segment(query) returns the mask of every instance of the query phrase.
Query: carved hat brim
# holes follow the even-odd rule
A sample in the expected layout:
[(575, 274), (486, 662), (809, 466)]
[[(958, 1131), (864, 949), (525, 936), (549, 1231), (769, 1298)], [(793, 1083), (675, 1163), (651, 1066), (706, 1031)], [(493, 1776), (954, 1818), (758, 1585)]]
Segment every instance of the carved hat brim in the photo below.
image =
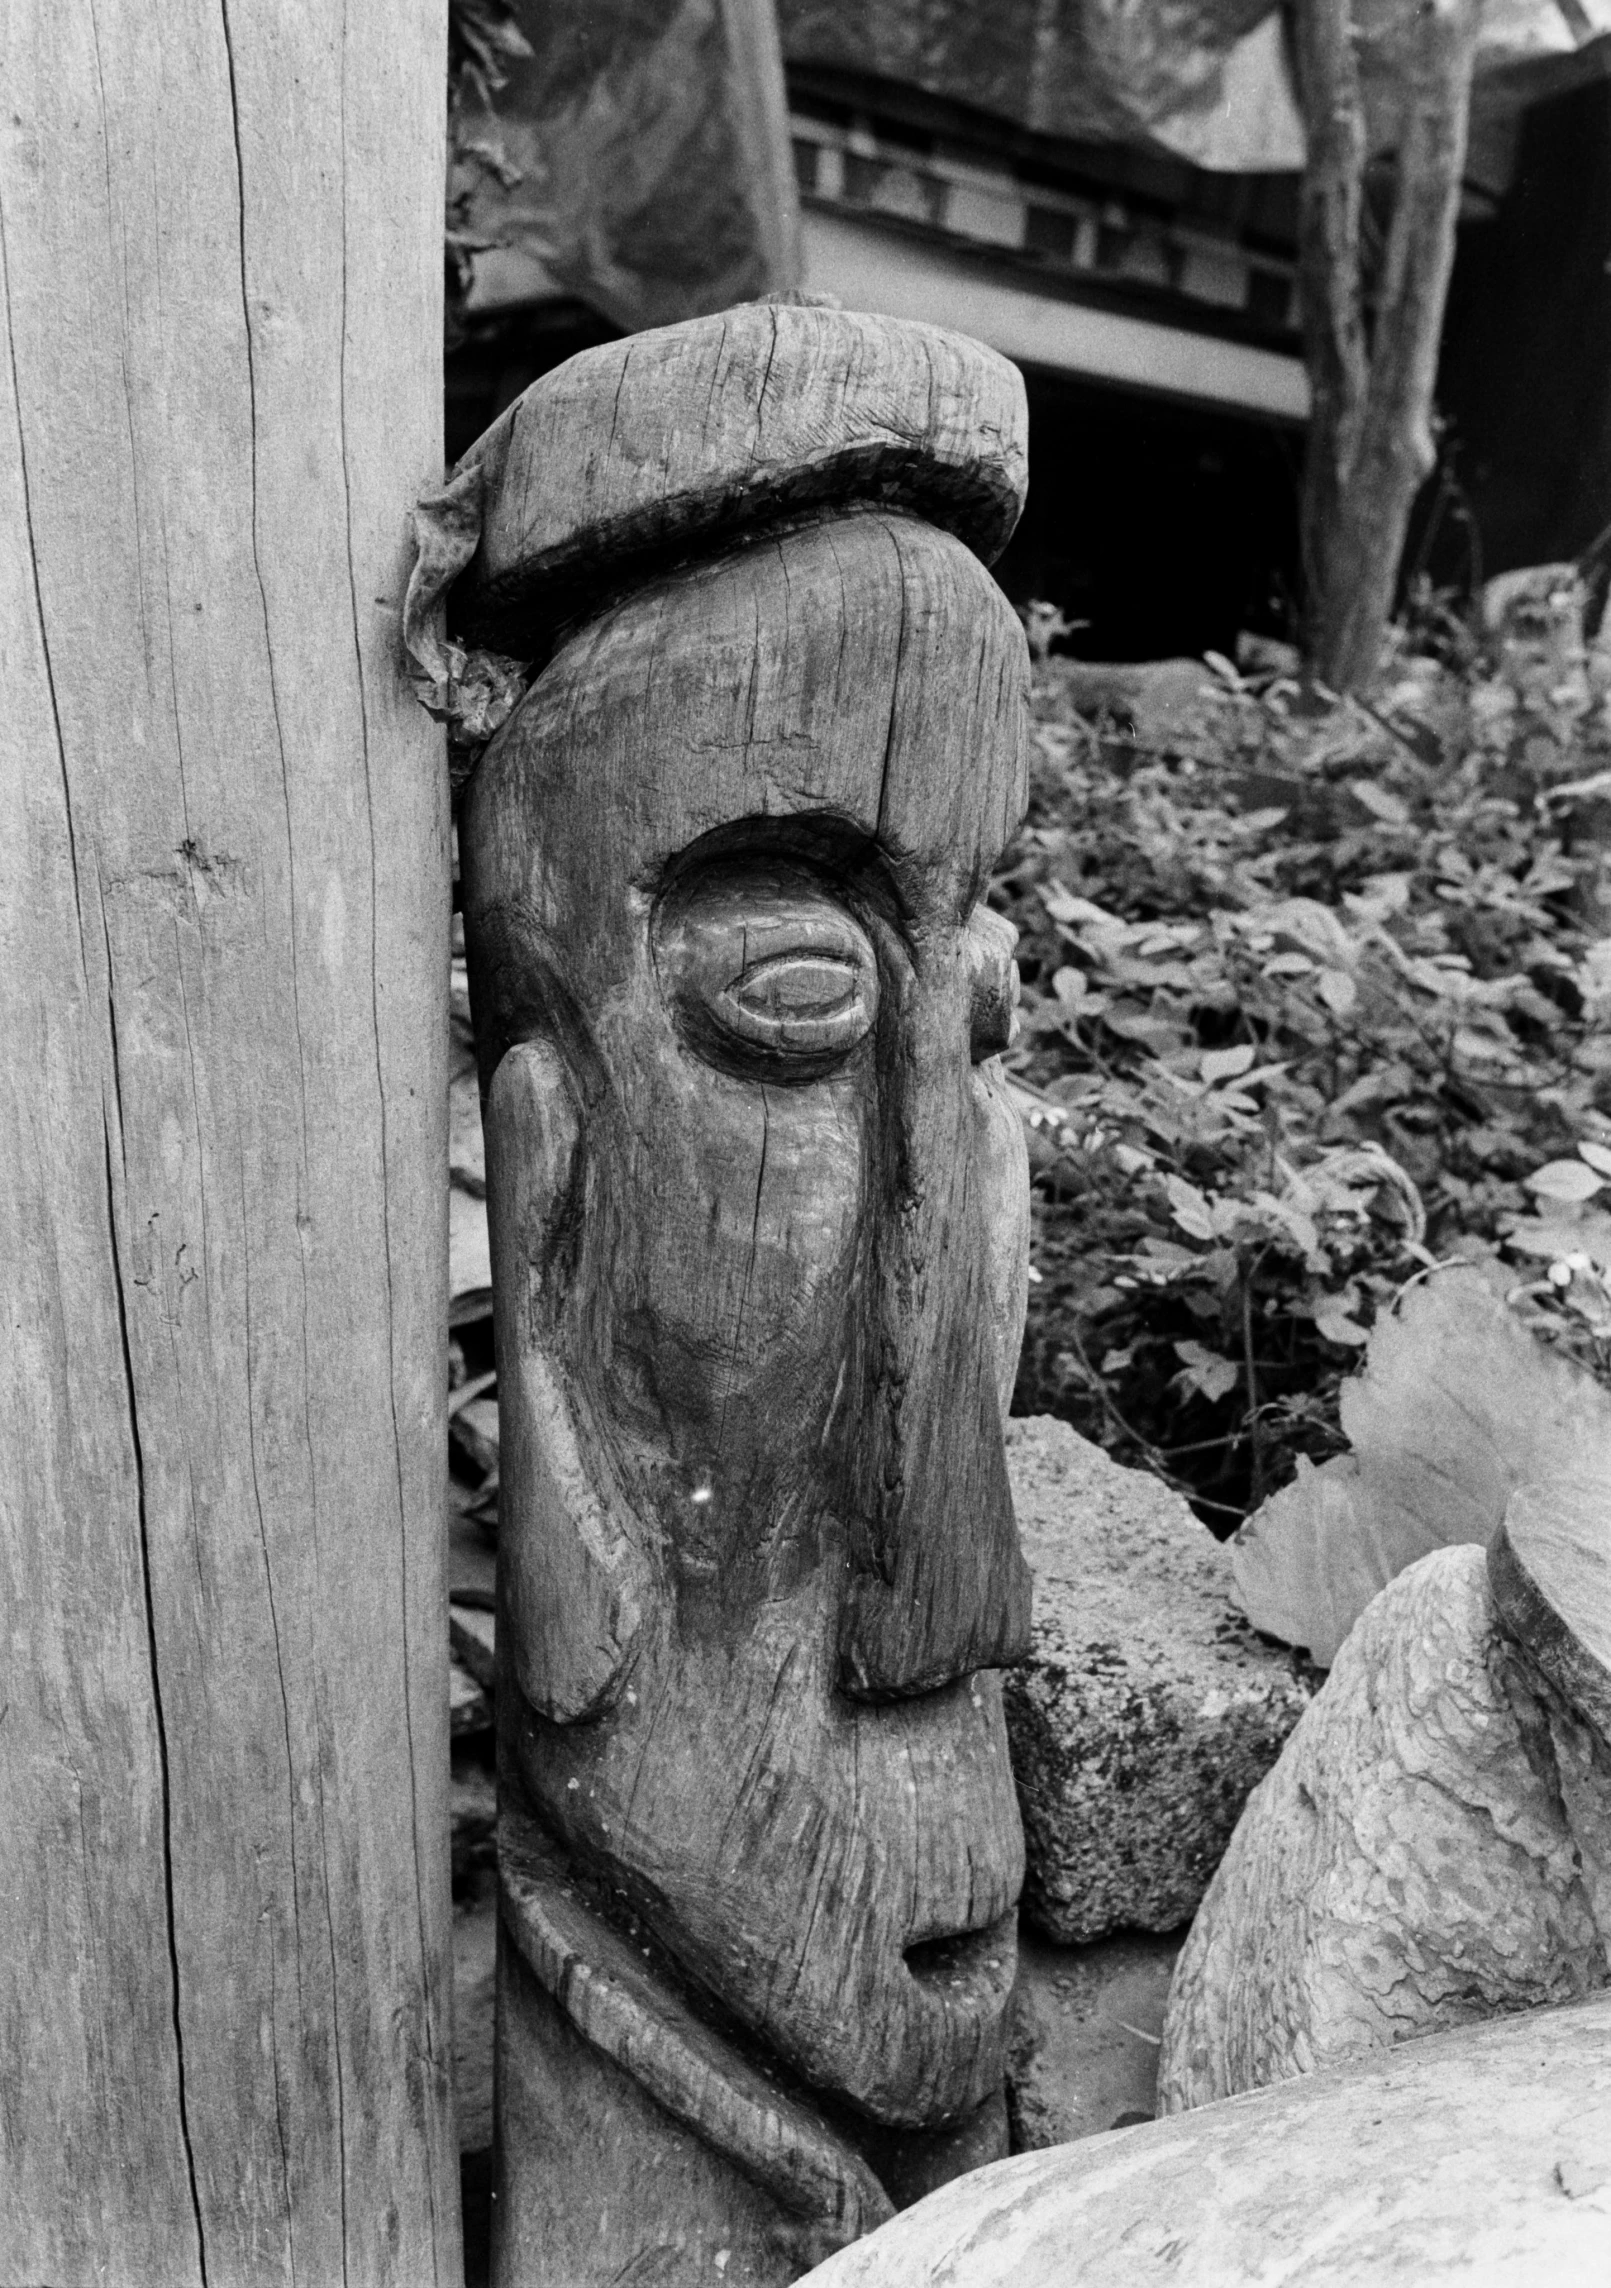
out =
[(1008, 542), (1023, 507), (1027, 483), (1027, 406), (1017, 368), (978, 341), (930, 325), (820, 306), (759, 301), (585, 351), (536, 381), (479, 439), (460, 467), (481, 466), (485, 506), (479, 548), (454, 593), (453, 620), (462, 639), (529, 658), (558, 622), (573, 620), (594, 595), (822, 503), (903, 507), (952, 533), (989, 564)]

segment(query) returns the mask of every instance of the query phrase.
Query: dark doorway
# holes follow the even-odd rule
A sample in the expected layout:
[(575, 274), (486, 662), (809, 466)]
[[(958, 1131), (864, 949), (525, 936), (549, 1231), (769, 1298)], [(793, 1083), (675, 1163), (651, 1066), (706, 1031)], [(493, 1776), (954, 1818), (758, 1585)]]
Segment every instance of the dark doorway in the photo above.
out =
[(1200, 654), (1211, 647), (1231, 655), (1240, 630), (1290, 637), (1298, 590), (1298, 511), (1303, 435), (1291, 425), (1145, 397), (1094, 383), (1029, 371), (1031, 493), (1022, 524), (995, 570), (1015, 603), (1041, 598), (1087, 623), (1065, 646), (1086, 659), (1130, 660)]
[[(1496, 217), (1462, 228), (1445, 325), (1438, 389), (1446, 483), (1461, 513), (1439, 517), (1421, 547), (1435, 580), (1459, 588), (1515, 566), (1567, 558), (1585, 549), (1611, 515), (1611, 86), (1600, 81), (1530, 108), (1522, 121), (1515, 176)], [(1424, 524), (1439, 496), (1431, 487), (1420, 505)]]
[(535, 380), (581, 350), (618, 338), (621, 330), (579, 301), (565, 299), (466, 320), (444, 360), (445, 459), (450, 468), (500, 413)]

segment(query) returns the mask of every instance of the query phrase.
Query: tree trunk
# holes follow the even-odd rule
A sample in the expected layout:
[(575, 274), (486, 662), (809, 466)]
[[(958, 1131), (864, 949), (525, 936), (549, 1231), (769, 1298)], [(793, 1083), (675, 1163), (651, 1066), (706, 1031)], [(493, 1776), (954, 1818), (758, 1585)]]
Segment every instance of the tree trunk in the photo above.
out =
[(0, 1688), (0, 2268), (8, 2281), (198, 2284), (458, 2281), (459, 2238), (449, 2082), (446, 1671), (442, 1568), (447, 822), (440, 734), (404, 694), (395, 663), (409, 502), (439, 471), (444, 12), (380, 4), (0, 0), (0, 312), (0, 1044), (0, 1597), (8, 1642)]
[(1309, 593), (1308, 666), (1314, 678), (1337, 692), (1361, 688), (1373, 674), (1392, 607), (1410, 511), (1434, 461), (1431, 416), (1442, 323), (1453, 256), (1481, 0), (1425, 0), (1403, 33), (1404, 85), (1393, 210), (1368, 346), (1361, 266), (1361, 219), (1367, 136), (1349, 0), (1300, 0), (1296, 20), (1309, 150), (1300, 229), (1300, 274), (1313, 404), (1303, 509), (1303, 549)]

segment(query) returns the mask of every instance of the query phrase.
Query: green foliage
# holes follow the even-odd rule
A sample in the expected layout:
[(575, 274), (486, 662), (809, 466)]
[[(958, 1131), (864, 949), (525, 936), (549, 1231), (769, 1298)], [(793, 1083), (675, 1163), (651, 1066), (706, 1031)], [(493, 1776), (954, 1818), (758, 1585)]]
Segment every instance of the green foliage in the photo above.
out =
[(1021, 930), (1022, 1035), (1006, 1061), (1028, 1123), (1035, 1188), (1034, 1286), (1016, 1406), (1061, 1413), (1102, 1444), (1173, 1479), (1221, 1532), (1292, 1474), (1299, 1454), (1319, 1461), (1340, 1448), (1336, 1395), (1380, 1309), (1428, 1262), (1459, 1255), (1479, 1263), (1539, 1335), (1602, 1373), (1611, 1370), (1611, 1220), (1594, 1203), (1611, 1165), (1611, 880), (1604, 849), (1611, 836), (1611, 664), (1583, 646), (1576, 593), (1523, 597), (1484, 646), (1430, 607), (1399, 644), (1375, 696), (1314, 710), (1292, 682), (1209, 664), (1196, 721), (1175, 738), (1084, 719), (1072, 703), (1078, 670), (1044, 656), (1036, 664), (1030, 817), (992, 892)]

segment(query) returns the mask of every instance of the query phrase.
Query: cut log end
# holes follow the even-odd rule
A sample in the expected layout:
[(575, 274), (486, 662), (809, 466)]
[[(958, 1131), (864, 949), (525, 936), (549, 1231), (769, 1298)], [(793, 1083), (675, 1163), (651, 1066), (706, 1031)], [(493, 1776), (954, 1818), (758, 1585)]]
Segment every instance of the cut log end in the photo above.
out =
[(1565, 1475), (1517, 1489), (1488, 1551), (1488, 1578), (1496, 1614), (1505, 1629), (1574, 1709), (1611, 1748), (1611, 1476)]

